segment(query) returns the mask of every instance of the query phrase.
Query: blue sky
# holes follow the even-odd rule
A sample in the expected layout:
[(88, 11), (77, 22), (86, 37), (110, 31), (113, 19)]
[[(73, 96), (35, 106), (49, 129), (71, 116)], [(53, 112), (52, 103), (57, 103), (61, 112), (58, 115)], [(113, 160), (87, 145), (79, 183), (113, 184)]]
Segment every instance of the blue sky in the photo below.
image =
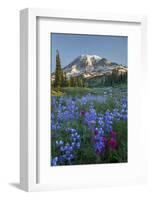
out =
[(51, 54), (52, 58), (51, 67), (52, 73), (55, 69), (56, 57), (56, 50), (58, 49), (60, 54), (61, 64), (63, 68), (65, 66), (74, 60), (77, 57), (82, 54), (97, 55), (101, 57), (103, 57), (113, 62), (117, 62), (118, 64), (122, 64), (127, 66), (127, 48), (128, 38), (125, 36), (109, 36), (97, 35), (69, 34), (55, 33), (51, 33), (50, 37), (51, 41)]

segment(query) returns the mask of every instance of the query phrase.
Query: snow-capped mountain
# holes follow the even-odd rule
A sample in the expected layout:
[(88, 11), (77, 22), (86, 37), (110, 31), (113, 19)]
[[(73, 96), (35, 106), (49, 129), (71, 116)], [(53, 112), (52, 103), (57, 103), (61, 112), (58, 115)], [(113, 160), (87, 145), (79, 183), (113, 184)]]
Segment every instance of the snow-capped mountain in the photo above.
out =
[[(121, 74), (127, 73), (128, 70), (126, 66), (112, 62), (108, 60), (97, 55), (81, 55), (79, 56), (66, 66), (63, 68), (63, 72), (66, 73), (66, 77), (69, 79), (72, 77), (80, 76), (82, 75), (84, 79), (89, 79), (102, 76), (111, 75), (113, 70), (120, 75)], [(52, 80), (54, 80), (55, 79), (54, 74), (53, 72), (52, 74)]]
[(63, 72), (65, 72), (67, 77), (68, 78), (77, 76), (82, 75), (83, 75), (84, 78), (88, 78), (100, 75), (100, 76), (105, 74), (112, 73), (112, 70), (116, 68), (118, 68), (121, 73), (126, 71), (127, 73), (127, 67), (110, 61), (105, 58), (99, 57), (101, 56), (93, 55), (81, 55), (78, 57), (65, 67), (63, 68)]

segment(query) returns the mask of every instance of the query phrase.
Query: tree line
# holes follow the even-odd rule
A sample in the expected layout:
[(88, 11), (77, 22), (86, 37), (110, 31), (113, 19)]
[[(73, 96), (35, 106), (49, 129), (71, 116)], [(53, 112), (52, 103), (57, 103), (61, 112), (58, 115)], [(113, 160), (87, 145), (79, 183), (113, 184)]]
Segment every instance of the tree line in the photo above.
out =
[(120, 73), (118, 73), (118, 68), (117, 70), (116, 68), (112, 70), (112, 74), (106, 77), (104, 83), (105, 86), (113, 86), (117, 84), (127, 83), (127, 72), (123, 73), (118, 74)]
[(57, 90), (61, 90), (62, 87), (84, 87), (84, 78), (82, 76), (74, 77), (70, 77), (70, 79), (67, 78), (66, 72), (63, 72), (61, 65), (60, 54), (59, 56), (59, 52), (57, 49), (56, 54), (56, 64), (55, 75), (55, 79), (56, 80), (52, 81), (52, 87), (56, 89)]
[(99, 77), (95, 77), (86, 81), (85, 85), (88, 87), (97, 87), (112, 86), (120, 84), (127, 83), (127, 72), (119, 74), (118, 71), (118, 69), (115, 69), (113, 70), (111, 75), (106, 75)]

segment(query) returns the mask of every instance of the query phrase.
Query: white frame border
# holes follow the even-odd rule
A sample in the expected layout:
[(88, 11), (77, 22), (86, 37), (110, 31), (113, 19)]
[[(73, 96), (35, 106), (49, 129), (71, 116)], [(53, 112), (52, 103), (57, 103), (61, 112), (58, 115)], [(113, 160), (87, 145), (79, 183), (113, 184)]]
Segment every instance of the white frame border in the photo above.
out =
[(142, 37), (141, 39), (143, 51), (142, 57), (142, 61), (141, 65), (147, 66), (146, 60), (147, 42), (147, 21), (146, 16), (125, 15), (105, 14), (84, 12), (66, 11), (59, 11), (44, 9), (29, 8), (20, 11), (20, 184), (21, 188), (27, 191), (31, 191), (48, 190), (52, 189), (52, 186), (47, 184), (43, 185), (42, 184), (38, 184), (36, 179), (37, 175), (37, 161), (36, 157), (38, 149), (36, 143), (37, 145), (37, 138), (36, 133), (37, 127), (36, 123), (37, 119), (37, 105), (36, 101), (37, 97), (36, 87), (37, 83), (36, 56), (36, 17), (47, 17), (65, 19), (72, 19), (98, 21), (102, 21), (135, 23), (141, 23), (141, 33)]

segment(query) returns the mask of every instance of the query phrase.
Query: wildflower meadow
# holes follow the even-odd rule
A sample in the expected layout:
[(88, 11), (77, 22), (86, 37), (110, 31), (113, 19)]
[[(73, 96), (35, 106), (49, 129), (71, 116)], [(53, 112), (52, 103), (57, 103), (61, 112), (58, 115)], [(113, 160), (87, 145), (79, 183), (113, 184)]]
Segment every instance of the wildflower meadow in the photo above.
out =
[(51, 166), (70, 165), (90, 164), (113, 163), (118, 163), (127, 162), (127, 96), (122, 94), (118, 95), (112, 95), (111, 91), (109, 95), (104, 92), (104, 95), (99, 95), (87, 94), (83, 96), (66, 95), (62, 96), (52, 96), (51, 99)]

